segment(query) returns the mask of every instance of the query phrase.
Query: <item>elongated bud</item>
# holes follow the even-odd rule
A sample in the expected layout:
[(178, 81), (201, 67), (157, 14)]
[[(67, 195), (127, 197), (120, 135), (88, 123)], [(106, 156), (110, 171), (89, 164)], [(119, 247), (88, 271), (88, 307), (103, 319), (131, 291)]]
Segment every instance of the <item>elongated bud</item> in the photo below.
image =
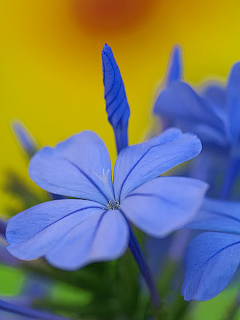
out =
[(167, 71), (165, 77), (164, 83), (154, 104), (153, 110), (153, 114), (154, 114), (161, 117), (162, 129), (163, 131), (172, 126), (174, 126), (174, 121), (170, 117), (163, 115), (163, 110), (162, 103), (159, 102), (159, 98), (160, 100), (163, 92), (164, 95), (164, 93), (171, 85), (174, 81), (178, 81), (182, 80), (183, 74), (183, 70), (182, 51), (181, 46), (177, 45), (175, 45), (172, 49), (171, 53), (169, 58)]
[(108, 120), (112, 126), (114, 131), (118, 154), (124, 147), (128, 146), (128, 121), (130, 114), (130, 109), (128, 104), (124, 86), (120, 71), (113, 55), (111, 48), (106, 44), (105, 44), (102, 51), (103, 78), (103, 82), (105, 90), (104, 96), (106, 103), (106, 109), (108, 117)]
[[(30, 158), (37, 152), (38, 148), (36, 143), (34, 139), (27, 129), (26, 128), (19, 120), (14, 120), (16, 121), (12, 121), (11, 126), (13, 130), (18, 142), (29, 158)], [(50, 198), (54, 200), (62, 199), (65, 198), (61, 195), (53, 194), (54, 193), (49, 193)], [(14, 185), (15, 185), (16, 188), (16, 182)]]
[(38, 149), (37, 145), (32, 136), (23, 124), (18, 120), (11, 122), (11, 126), (18, 141), (21, 147), (26, 153), (29, 157), (30, 159)]
[(182, 79), (183, 67), (182, 56), (181, 47), (177, 45), (175, 45), (172, 50), (170, 56), (169, 62), (168, 65), (168, 70), (166, 80), (166, 84), (167, 86), (171, 84), (174, 81), (180, 80)]

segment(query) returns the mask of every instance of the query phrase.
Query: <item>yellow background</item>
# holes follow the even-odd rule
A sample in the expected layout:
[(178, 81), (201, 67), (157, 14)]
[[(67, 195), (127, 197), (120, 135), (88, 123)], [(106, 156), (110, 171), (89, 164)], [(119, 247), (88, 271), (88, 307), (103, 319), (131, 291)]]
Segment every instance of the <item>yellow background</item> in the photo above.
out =
[[(111, 46), (122, 74), (131, 110), (129, 133), (131, 144), (139, 142), (150, 127), (151, 119), (151, 108), (156, 90), (165, 73), (169, 54), (173, 45), (177, 42), (183, 46), (185, 67), (184, 75), (186, 80), (197, 83), (208, 74), (214, 74), (226, 77), (232, 64), (240, 58), (240, 2), (235, 0), (200, 0), (185, 0), (179, 1), (167, 0), (42, 0), (0, 0), (0, 28), (1, 32), (0, 49), (0, 102), (1, 106), (0, 183), (4, 182), (6, 169), (13, 169), (31, 185), (30, 181), (27, 177), (27, 163), (10, 129), (10, 121), (15, 118), (22, 120), (41, 146), (54, 144), (72, 134), (85, 129), (95, 130), (105, 141), (113, 158), (115, 157), (115, 148), (112, 130), (108, 123), (104, 108), (101, 62), (101, 50), (105, 42)], [(0, 191), (0, 209), (3, 214), (7, 204), (17, 201)]]

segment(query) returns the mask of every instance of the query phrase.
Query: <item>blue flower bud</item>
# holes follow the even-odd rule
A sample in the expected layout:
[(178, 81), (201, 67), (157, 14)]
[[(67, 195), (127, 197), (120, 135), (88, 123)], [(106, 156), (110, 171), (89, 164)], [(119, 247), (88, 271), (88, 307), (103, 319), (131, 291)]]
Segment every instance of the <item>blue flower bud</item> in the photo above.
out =
[(166, 84), (168, 85), (174, 81), (180, 80), (182, 79), (183, 67), (182, 56), (181, 47), (177, 45), (175, 45), (172, 50), (169, 62), (168, 69)]
[(19, 143), (22, 148), (30, 158), (33, 156), (38, 149), (38, 148), (33, 138), (29, 132), (26, 128), (20, 121), (16, 120), (11, 123), (11, 126)]
[(105, 44), (102, 51), (103, 75), (103, 82), (105, 89), (104, 97), (106, 101), (106, 109), (108, 116), (108, 120), (112, 126), (114, 130), (118, 153), (124, 148), (128, 145), (128, 121), (130, 114), (130, 109), (128, 104), (124, 86), (120, 72), (120, 71), (113, 55), (111, 48), (106, 44)]

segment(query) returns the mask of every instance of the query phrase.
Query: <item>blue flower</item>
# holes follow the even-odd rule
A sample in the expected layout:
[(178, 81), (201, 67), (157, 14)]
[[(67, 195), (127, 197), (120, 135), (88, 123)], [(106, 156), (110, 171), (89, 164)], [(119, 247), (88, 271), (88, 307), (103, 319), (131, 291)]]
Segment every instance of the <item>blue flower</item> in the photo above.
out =
[(231, 202), (207, 199), (199, 213), (192, 222), (185, 227), (210, 231), (202, 233), (192, 240), (187, 249), (184, 261), (185, 275), (181, 292), (185, 300), (196, 300), (203, 301), (211, 299), (220, 293), (229, 283), (239, 266), (240, 260), (240, 219), (239, 215), (240, 207), (240, 202)]
[(216, 149), (224, 151), (238, 147), (240, 140), (240, 129), (238, 120), (240, 117), (240, 62), (238, 62), (232, 67), (226, 87), (226, 88), (217, 83), (213, 83), (207, 84), (200, 95), (191, 88), (188, 84), (181, 81), (177, 81), (171, 82), (167, 88), (160, 93), (156, 100), (153, 111), (157, 115), (167, 117), (174, 121), (175, 125), (180, 127), (181, 129), (193, 132), (199, 136), (203, 144), (214, 146)]
[(207, 188), (207, 183), (195, 179), (176, 177), (157, 177), (173, 167), (196, 156), (201, 150), (200, 140), (193, 134), (183, 134), (177, 129), (170, 129), (155, 138), (143, 143), (124, 148), (119, 154), (116, 161), (112, 183), (111, 165), (108, 152), (103, 142), (94, 132), (88, 131), (81, 132), (60, 143), (54, 148), (46, 147), (38, 151), (31, 160), (29, 169), (30, 177), (42, 188), (49, 192), (77, 198), (50, 201), (37, 205), (18, 214), (10, 219), (7, 226), (6, 235), (9, 252), (19, 259), (30, 260), (44, 256), (52, 266), (68, 270), (77, 269), (91, 262), (115, 259), (123, 254), (128, 244), (130, 233), (128, 220), (150, 236), (163, 237), (190, 221), (200, 206)]

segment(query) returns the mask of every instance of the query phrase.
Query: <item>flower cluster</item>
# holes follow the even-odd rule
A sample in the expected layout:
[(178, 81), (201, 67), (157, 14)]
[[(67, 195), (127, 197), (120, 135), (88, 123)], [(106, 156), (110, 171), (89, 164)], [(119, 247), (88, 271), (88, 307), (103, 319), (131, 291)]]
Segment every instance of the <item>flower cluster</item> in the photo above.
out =
[[(202, 159), (194, 168), (196, 172), (190, 171), (189, 175), (200, 177), (209, 182), (211, 194), (215, 195), (214, 199), (206, 199), (203, 204), (198, 214), (191, 223), (185, 227), (189, 228), (210, 231), (201, 234), (194, 238), (187, 249), (184, 262), (185, 268), (185, 275), (182, 287), (182, 294), (186, 300), (197, 300), (202, 301), (210, 299), (219, 294), (228, 284), (239, 266), (240, 243), (239, 232), (240, 212), (240, 202), (226, 201), (234, 198), (239, 199), (239, 187), (237, 181), (239, 177), (240, 161), (239, 145), (240, 139), (239, 115), (240, 111), (240, 62), (236, 62), (231, 70), (226, 85), (216, 82), (211, 82), (204, 85), (197, 91), (178, 77), (173, 81), (169, 81), (167, 85), (157, 97), (153, 110), (154, 114), (171, 120), (171, 124), (184, 130), (191, 131), (198, 135), (203, 145)], [(221, 175), (222, 183), (219, 184), (219, 175)], [(169, 63), (173, 65), (177, 63), (173, 60)], [(216, 166), (219, 169), (216, 176)], [(233, 191), (237, 190), (236, 196)], [(177, 64), (181, 64), (180, 59)]]

